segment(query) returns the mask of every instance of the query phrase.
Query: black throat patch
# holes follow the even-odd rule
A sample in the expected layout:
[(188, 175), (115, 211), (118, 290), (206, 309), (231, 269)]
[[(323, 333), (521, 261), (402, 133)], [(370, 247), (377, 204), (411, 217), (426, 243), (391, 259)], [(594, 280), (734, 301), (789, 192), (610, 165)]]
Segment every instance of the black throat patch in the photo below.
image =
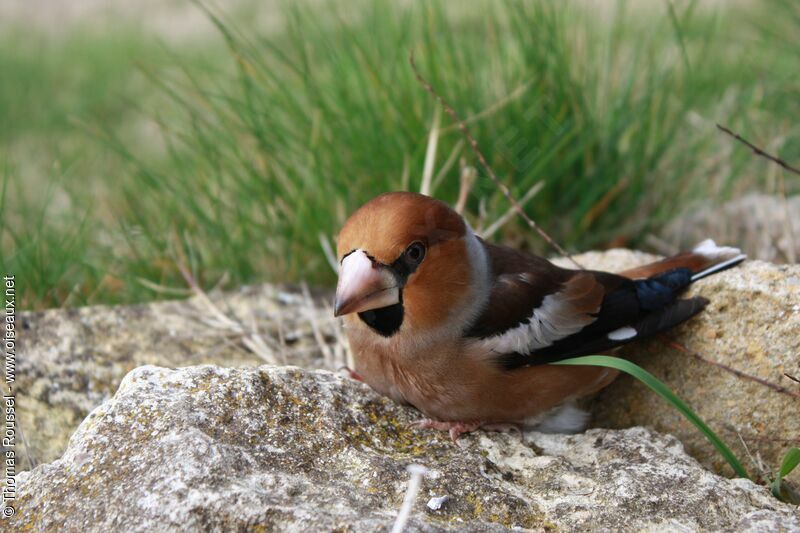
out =
[(396, 333), (400, 328), (402, 324), (404, 316), (404, 310), (402, 300), (398, 303), (390, 306), (358, 313), (360, 319), (371, 328), (379, 334), (385, 337), (389, 337)]
[[(359, 318), (372, 329), (384, 337), (390, 337), (399, 331), (404, 319), (403, 292), (400, 288), (399, 303), (389, 306), (358, 313)], [(408, 279), (411, 274), (417, 270), (418, 263), (409, 262), (404, 252), (394, 262), (389, 265), (384, 265), (385, 268), (389, 268), (397, 280), (400, 287), (404, 287)], [(368, 256), (374, 262), (374, 258)]]

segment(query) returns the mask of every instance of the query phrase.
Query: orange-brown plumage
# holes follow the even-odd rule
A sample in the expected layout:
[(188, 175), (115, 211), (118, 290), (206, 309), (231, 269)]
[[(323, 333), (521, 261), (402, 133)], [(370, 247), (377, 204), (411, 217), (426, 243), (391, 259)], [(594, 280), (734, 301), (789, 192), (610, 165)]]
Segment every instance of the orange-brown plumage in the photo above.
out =
[(617, 377), (613, 370), (593, 367), (556, 366), (548, 363), (571, 356), (611, 349), (676, 325), (703, 309), (704, 299), (678, 300), (675, 295), (698, 276), (698, 270), (721, 263), (721, 269), (741, 260), (737, 249), (720, 248), (708, 240), (693, 251), (619, 274), (562, 269), (541, 258), (483, 242), (472, 231), (462, 217), (442, 202), (413, 193), (389, 193), (380, 196), (358, 209), (347, 221), (338, 238), (338, 256), (341, 264), (336, 306), (337, 315), (344, 315), (346, 330), (354, 355), (355, 373), (379, 392), (399, 402), (412, 404), (430, 418), (449, 423), (449, 427), (473, 429), (479, 423), (538, 422), (571, 400), (597, 392)]

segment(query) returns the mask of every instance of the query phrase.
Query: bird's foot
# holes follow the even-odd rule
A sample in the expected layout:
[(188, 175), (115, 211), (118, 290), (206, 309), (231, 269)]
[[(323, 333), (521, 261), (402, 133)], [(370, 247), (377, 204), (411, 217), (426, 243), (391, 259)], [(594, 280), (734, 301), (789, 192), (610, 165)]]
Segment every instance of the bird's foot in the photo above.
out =
[(518, 431), (522, 433), (521, 427), (516, 424), (488, 423), (479, 421), (465, 422), (441, 421), (426, 418), (413, 422), (410, 426), (423, 429), (434, 429), (442, 431), (448, 431), (451, 438), (454, 443), (457, 441), (461, 434), (468, 433), (481, 429), (488, 431), (507, 432)]
[(487, 431), (505, 433), (510, 433), (517, 432), (521, 437), (523, 432), (521, 424), (509, 423), (496, 423), (492, 424), (485, 424), (480, 427)]
[(482, 422), (461, 422), (439, 421), (427, 418), (412, 422), (411, 426), (423, 429), (434, 429), (442, 431), (448, 431), (451, 438), (454, 443), (456, 442), (461, 434), (472, 432), (481, 427)]
[(363, 377), (348, 367), (346, 366), (342, 366), (338, 368), (338, 371), (351, 379), (362, 382), (364, 382)]

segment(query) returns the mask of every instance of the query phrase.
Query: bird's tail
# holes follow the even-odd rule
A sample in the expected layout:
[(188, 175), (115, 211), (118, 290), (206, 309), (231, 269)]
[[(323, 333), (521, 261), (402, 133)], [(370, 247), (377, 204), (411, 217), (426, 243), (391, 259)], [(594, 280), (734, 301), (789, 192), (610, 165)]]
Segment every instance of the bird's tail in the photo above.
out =
[(690, 283), (734, 266), (745, 260), (746, 256), (738, 248), (718, 246), (712, 239), (706, 239), (697, 245), (690, 251), (666, 258), (656, 262), (620, 272), (620, 275), (633, 279), (644, 279), (653, 277), (672, 270), (686, 268), (691, 272)]

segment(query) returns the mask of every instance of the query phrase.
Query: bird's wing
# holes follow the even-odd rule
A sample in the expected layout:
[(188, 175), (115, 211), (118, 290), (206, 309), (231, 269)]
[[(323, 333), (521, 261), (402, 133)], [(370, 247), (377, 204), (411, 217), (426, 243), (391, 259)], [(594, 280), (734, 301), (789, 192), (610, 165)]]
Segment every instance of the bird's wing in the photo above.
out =
[(700, 311), (705, 304), (704, 299), (675, 300), (676, 294), (690, 283), (691, 272), (687, 269), (676, 269), (646, 280), (632, 280), (615, 274), (593, 271), (577, 271), (562, 269), (543, 259), (524, 255), (506, 248), (486, 245), (490, 256), (494, 279), (488, 306), (466, 334), (468, 345), (508, 369), (535, 364), (548, 363), (571, 357), (604, 351), (671, 327)]

